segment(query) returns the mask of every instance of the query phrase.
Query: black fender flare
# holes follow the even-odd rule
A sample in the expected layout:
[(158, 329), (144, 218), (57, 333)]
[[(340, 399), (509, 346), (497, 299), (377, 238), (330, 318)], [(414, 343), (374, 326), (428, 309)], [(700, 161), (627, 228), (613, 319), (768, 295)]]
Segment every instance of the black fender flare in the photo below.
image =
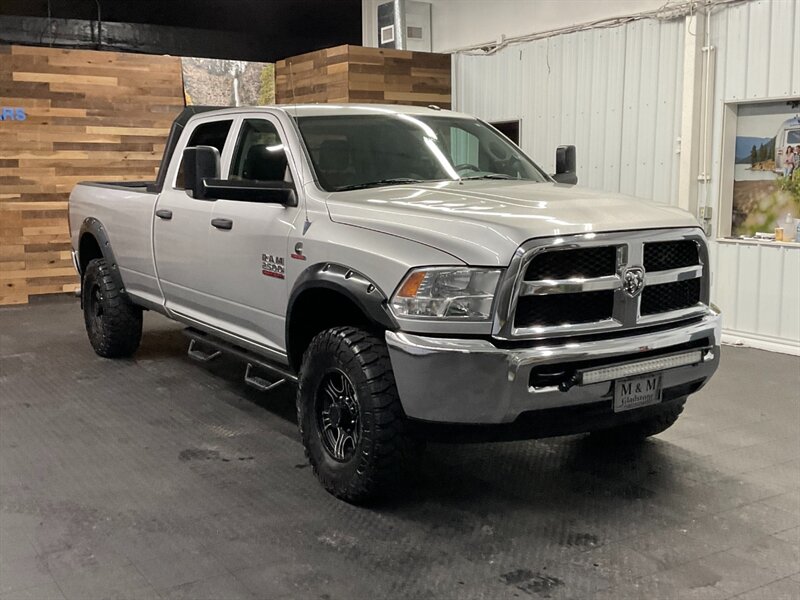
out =
[(369, 320), (384, 329), (396, 330), (400, 327), (388, 308), (388, 296), (371, 280), (360, 272), (340, 264), (325, 262), (311, 265), (302, 272), (295, 282), (288, 301), (286, 317), (286, 331), (287, 351), (291, 356), (291, 328), (294, 304), (301, 294), (310, 289), (325, 289), (338, 292), (351, 301), (366, 315)]
[[(81, 265), (80, 254), (81, 242), (87, 234), (94, 237), (100, 249), (102, 255), (111, 269), (111, 273), (115, 283), (122, 293), (126, 294), (125, 288), (111, 244), (106, 230), (100, 221), (93, 217), (87, 217), (82, 223), (78, 240), (78, 265)], [(83, 280), (83, 272), (80, 273), (81, 281)]]

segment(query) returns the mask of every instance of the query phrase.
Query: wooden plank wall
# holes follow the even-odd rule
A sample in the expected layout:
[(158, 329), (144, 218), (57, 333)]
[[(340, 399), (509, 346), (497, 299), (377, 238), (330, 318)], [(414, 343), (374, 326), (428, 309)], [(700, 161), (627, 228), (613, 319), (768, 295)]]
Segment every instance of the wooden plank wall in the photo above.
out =
[(284, 59), (276, 64), (276, 103), (390, 103), (421, 105), (435, 104), (445, 108), (451, 108), (451, 59), (450, 55), (344, 45)]
[(73, 186), (80, 180), (127, 180), (154, 179), (171, 123), (184, 104), (180, 59), (161, 56), (17, 46), (0, 46), (0, 107), (23, 108), (26, 120), (0, 119), (0, 304), (26, 303), (30, 295), (71, 291), (77, 289), (77, 278), (71, 263), (66, 201)]

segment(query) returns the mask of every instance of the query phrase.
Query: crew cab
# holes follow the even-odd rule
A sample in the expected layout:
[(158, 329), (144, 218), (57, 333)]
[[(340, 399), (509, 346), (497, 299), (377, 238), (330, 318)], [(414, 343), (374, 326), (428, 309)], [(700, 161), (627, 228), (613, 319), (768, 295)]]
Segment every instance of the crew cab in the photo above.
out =
[(81, 297), (88, 337), (98, 355), (111, 358), (133, 356), (142, 336), (142, 310), (154, 310), (187, 326), (190, 356), (205, 362), (226, 351), (246, 361), (246, 381), (262, 390), (296, 382), (298, 422), (307, 456), (323, 486), (337, 497), (357, 503), (380, 493), (424, 439), (517, 439), (589, 432), (611, 441), (636, 441), (664, 430), (676, 421), (688, 396), (703, 387), (719, 365), (720, 313), (709, 301), (709, 263), (705, 235), (692, 215), (664, 204), (575, 187), (574, 147), (558, 149), (556, 175), (548, 175), (498, 131), (475, 117), (436, 108), (370, 105), (301, 105), (221, 109), (187, 108), (173, 125), (156, 182), (79, 183), (70, 196), (69, 210), (74, 262), (82, 280)]

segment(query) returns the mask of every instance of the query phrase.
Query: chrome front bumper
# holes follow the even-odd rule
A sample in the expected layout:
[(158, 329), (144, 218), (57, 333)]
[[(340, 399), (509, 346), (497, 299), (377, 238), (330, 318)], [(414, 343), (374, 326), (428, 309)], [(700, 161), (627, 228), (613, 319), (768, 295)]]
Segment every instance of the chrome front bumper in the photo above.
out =
[[(612, 400), (614, 380), (586, 384), (577, 383), (564, 391), (554, 386), (536, 388), (531, 385), (531, 371), (536, 367), (564, 365), (568, 370), (570, 363), (590, 364), (601, 360), (603, 367), (629, 365), (638, 375), (637, 364), (658, 357), (661, 349), (665, 356), (681, 350), (679, 346), (706, 341), (702, 346), (710, 349), (695, 364), (655, 370), (662, 372), (662, 388), (665, 392), (693, 382), (698, 382), (697, 390), (709, 379), (718, 366), (721, 320), (717, 312), (710, 310), (700, 320), (674, 329), (624, 337), (551, 345), (532, 345), (526, 348), (502, 349), (485, 339), (458, 339), (425, 337), (408, 333), (387, 331), (386, 339), (401, 401), (407, 417), (432, 422), (474, 424), (490, 424), (511, 423), (524, 412), (573, 406)], [(636, 358), (646, 352), (646, 357)]]

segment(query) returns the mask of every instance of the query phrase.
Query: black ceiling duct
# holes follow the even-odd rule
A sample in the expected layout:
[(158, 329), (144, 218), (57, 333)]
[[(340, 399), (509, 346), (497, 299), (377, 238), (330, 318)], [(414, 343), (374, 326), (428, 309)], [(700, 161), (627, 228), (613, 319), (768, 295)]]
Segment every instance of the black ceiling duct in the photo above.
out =
[(167, 0), (3, 0), (0, 4), (0, 43), (9, 43), (112, 50), (147, 53), (274, 62), (283, 58), (341, 44), (361, 45), (361, 0)]

